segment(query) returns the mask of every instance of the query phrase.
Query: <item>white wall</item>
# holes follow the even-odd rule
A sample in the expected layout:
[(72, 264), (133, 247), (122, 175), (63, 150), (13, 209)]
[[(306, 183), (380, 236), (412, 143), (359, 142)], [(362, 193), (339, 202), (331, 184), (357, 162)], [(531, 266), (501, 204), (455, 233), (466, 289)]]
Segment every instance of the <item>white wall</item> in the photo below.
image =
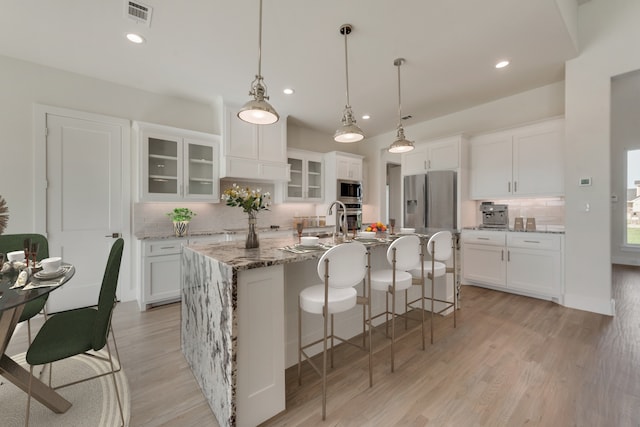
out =
[[(566, 236), (565, 305), (612, 315), (614, 311), (611, 289), (611, 204), (610, 117), (611, 77), (640, 68), (640, 55), (637, 50), (637, 42), (640, 38), (640, 3), (636, 0), (592, 0), (579, 7), (580, 44), (583, 50), (579, 57), (567, 62), (566, 71), (566, 144), (565, 194)], [(580, 188), (577, 184), (580, 177), (593, 177), (593, 186)], [(589, 202), (590, 211), (585, 213), (585, 207)]]
[(221, 115), (219, 106), (204, 105), (172, 97), (163, 96), (83, 76), (6, 57), (0, 55), (0, 127), (2, 134), (0, 141), (0, 195), (7, 201), (10, 217), (6, 233), (30, 232), (35, 230), (34, 220), (33, 179), (33, 105), (37, 103), (133, 120), (140, 120), (207, 132), (221, 134)]
[[(413, 125), (405, 125), (405, 133), (408, 139), (418, 142), (459, 134), (472, 135), (535, 121), (564, 114), (564, 82), (558, 82), (468, 109), (435, 119)], [(358, 145), (359, 153), (366, 156), (369, 188), (381, 190), (368, 192), (368, 200), (363, 209), (364, 218), (385, 218), (384, 199), (385, 167), (387, 162), (400, 162), (400, 155), (387, 153), (385, 149), (395, 140), (395, 131), (383, 135), (367, 139)]]
[(640, 71), (635, 71), (613, 79), (612, 85), (611, 108), (611, 187), (612, 195), (617, 195), (617, 202), (612, 201), (611, 240), (612, 262), (630, 265), (640, 265), (640, 248), (624, 247), (627, 224), (627, 205), (626, 201), (627, 183), (627, 150), (640, 149), (640, 101)]

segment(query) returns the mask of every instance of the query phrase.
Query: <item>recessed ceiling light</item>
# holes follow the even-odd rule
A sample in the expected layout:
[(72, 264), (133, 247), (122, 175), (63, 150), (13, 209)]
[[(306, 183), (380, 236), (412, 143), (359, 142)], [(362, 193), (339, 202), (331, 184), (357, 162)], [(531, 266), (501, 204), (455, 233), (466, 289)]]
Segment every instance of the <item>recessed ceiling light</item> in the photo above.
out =
[(370, 115), (365, 114), (365, 115), (362, 116), (363, 121), (364, 120), (366, 120), (370, 119)]
[(294, 92), (296, 91), (292, 88), (285, 88), (283, 91), (284, 94), (289, 95), (296, 93)]
[(126, 33), (126, 38), (130, 41), (137, 44), (140, 44), (145, 42), (145, 38), (140, 35), (133, 33), (128, 33), (127, 35)]
[(498, 62), (494, 67), (498, 69), (503, 68), (509, 65), (509, 61), (505, 60)]

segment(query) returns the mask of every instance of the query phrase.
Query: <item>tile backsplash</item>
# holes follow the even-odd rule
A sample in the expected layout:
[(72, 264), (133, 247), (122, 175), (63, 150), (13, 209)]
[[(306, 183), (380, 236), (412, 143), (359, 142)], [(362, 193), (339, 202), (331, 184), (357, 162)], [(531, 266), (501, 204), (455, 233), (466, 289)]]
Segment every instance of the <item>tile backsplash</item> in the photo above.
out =
[[(221, 231), (231, 229), (243, 229), (247, 227), (247, 215), (238, 207), (232, 207), (226, 206), (224, 201), (217, 203), (191, 202), (143, 202), (134, 204), (133, 221), (134, 227), (133, 232), (135, 236), (173, 234), (173, 226), (166, 214), (177, 207), (188, 207), (197, 214), (190, 223), (190, 233), (209, 232)], [(258, 217), (258, 227), (268, 227), (272, 225), (276, 225), (282, 228), (292, 228), (293, 216), (305, 216), (316, 215), (316, 205), (304, 203), (279, 203), (271, 205), (270, 209), (259, 212)], [(238, 184), (252, 188), (259, 188), (274, 195), (274, 184), (242, 182)], [(221, 192), (232, 185), (232, 182), (221, 181)]]
[[(565, 212), (565, 202), (564, 198), (541, 198), (537, 199), (521, 199), (491, 200), (497, 204), (507, 204), (509, 208), (509, 226), (513, 228), (514, 222), (516, 217), (534, 217), (538, 226), (564, 226)], [(479, 209), (481, 202), (478, 202), (476, 215), (478, 224), (482, 224), (482, 218)]]

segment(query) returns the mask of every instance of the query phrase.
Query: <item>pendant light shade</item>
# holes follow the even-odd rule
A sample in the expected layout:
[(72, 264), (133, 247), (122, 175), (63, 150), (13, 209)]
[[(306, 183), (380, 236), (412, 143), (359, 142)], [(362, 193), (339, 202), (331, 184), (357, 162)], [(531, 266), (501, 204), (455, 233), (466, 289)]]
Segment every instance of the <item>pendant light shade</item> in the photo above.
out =
[(345, 47), (345, 58), (346, 80), (346, 103), (342, 118), (342, 126), (335, 131), (334, 138), (335, 141), (343, 143), (349, 143), (361, 141), (364, 137), (364, 133), (357, 125), (350, 105), (349, 96), (348, 58), (347, 41), (347, 36), (352, 32), (352, 26), (349, 24), (344, 24), (339, 28), (340, 33), (344, 35)]
[(261, 74), (261, 52), (262, 30), (262, 0), (259, 0), (259, 29), (258, 52), (258, 73), (252, 83), (249, 95), (254, 98), (244, 104), (238, 113), (238, 117), (245, 122), (262, 125), (275, 123), (279, 120), (279, 116), (275, 109), (265, 100), (268, 100), (267, 89)]
[(391, 153), (402, 153), (410, 151), (414, 149), (414, 143), (406, 139), (404, 134), (404, 130), (402, 126), (401, 97), (400, 74), (400, 66), (406, 61), (402, 58), (398, 58), (394, 60), (394, 64), (397, 68), (398, 78), (398, 120), (396, 140), (392, 143), (388, 150)]

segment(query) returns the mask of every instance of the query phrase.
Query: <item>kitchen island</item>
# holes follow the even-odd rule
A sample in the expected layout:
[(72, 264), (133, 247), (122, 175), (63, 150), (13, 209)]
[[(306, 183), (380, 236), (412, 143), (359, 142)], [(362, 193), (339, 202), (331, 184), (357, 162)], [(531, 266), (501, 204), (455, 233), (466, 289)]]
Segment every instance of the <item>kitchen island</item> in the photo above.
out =
[[(246, 250), (243, 242), (228, 242), (184, 247), (181, 260), (182, 280), (182, 304), (181, 347), (192, 371), (221, 426), (254, 426), (285, 410), (284, 370), (297, 362), (297, 304), (299, 292), (305, 287), (321, 283), (316, 271), (317, 263), (325, 249), (293, 253), (281, 249), (296, 244), (296, 237), (261, 239), (260, 248)], [(336, 328), (344, 338), (362, 334), (362, 307), (358, 307), (336, 316)], [(365, 242), (371, 252), (372, 268), (387, 268), (386, 251), (391, 239), (378, 239)], [(322, 336), (322, 320), (316, 316), (304, 320), (303, 340), (310, 342)], [(384, 309), (384, 296), (374, 294), (372, 303), (374, 314)], [(419, 295), (419, 287), (412, 287), (410, 297)], [(404, 312), (404, 302), (398, 302), (396, 311)], [(321, 243), (331, 245), (331, 239), (320, 239)], [(362, 293), (360, 284), (356, 289)]]
[[(297, 335), (288, 332), (297, 327), (297, 297), (301, 288), (321, 282), (314, 269), (325, 250), (317, 250), (294, 253), (279, 249), (294, 244), (294, 237), (287, 238), (261, 239), (260, 248), (245, 250), (243, 242), (230, 242), (184, 247), (181, 260), (182, 280), (182, 311), (181, 342), (182, 350), (204, 394), (221, 426), (246, 426), (257, 425), (285, 409), (284, 371), (297, 357)], [(342, 323), (347, 326), (347, 337), (362, 332), (361, 311), (349, 313), (354, 319), (343, 318)], [(372, 252), (384, 254), (389, 241), (379, 240), (367, 244), (373, 248), (382, 247)]]

